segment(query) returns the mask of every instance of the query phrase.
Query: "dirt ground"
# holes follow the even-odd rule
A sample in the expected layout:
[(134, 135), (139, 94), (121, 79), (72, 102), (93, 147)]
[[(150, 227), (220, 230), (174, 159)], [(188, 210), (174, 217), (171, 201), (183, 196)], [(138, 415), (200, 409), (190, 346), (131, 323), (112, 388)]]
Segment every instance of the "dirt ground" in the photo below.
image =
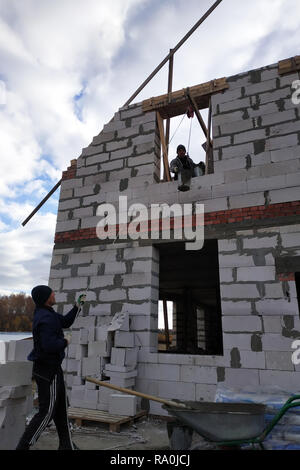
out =
[[(171, 450), (167, 429), (167, 424), (165, 420), (154, 417), (143, 417), (138, 420), (132, 425), (125, 424), (121, 426), (120, 432), (110, 432), (107, 424), (85, 422), (80, 428), (71, 421), (71, 432), (73, 441), (80, 450)], [(58, 440), (54, 424), (50, 423), (39, 439), (30, 450), (57, 450), (58, 446)], [(189, 449), (213, 449), (214, 447), (206, 442), (197, 434), (193, 432), (192, 443)]]

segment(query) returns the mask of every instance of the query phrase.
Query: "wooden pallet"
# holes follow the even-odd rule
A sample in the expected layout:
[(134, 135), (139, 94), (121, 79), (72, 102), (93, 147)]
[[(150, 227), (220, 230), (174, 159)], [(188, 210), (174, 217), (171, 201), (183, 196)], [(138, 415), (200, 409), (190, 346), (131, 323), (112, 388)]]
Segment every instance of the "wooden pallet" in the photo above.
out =
[(71, 408), (71, 406), (68, 410), (68, 417), (75, 420), (76, 425), (81, 426), (83, 421), (91, 421), (105, 423), (109, 424), (109, 431), (114, 432), (120, 432), (120, 426), (125, 423), (132, 424), (137, 419), (143, 416), (147, 415), (147, 411), (143, 410), (139, 412), (134, 416), (130, 416), (112, 415), (105, 411), (96, 410), (81, 408)]

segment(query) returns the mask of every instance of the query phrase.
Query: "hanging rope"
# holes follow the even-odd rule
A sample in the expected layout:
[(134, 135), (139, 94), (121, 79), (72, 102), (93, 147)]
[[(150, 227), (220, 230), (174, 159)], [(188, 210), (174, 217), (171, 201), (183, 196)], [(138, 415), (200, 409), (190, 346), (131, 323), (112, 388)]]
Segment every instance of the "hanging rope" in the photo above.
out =
[(169, 141), (168, 148), (175, 135), (177, 132), (183, 121), (186, 116), (190, 119), (191, 117), (191, 120), (189, 132), (188, 146), (187, 153), (189, 153), (190, 142), (191, 138), (192, 124), (192, 119), (194, 116), (194, 111), (192, 106), (188, 106), (186, 113), (183, 116), (180, 122)]
[(187, 154), (189, 154), (190, 143), (191, 137), (192, 126), (193, 120), (191, 119), (190, 125), (189, 136), (188, 143)]
[(168, 148), (170, 144), (178, 130), (181, 125), (183, 121), (186, 116), (186, 114), (184, 114), (183, 117), (180, 122), (172, 136), (170, 140), (169, 141)]

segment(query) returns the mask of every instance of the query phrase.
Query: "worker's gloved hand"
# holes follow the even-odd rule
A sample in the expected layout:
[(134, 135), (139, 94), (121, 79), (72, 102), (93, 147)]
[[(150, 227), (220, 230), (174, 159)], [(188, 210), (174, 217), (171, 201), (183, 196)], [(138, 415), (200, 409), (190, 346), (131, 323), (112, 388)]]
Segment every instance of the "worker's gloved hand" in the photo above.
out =
[(178, 167), (174, 167), (173, 170), (174, 173), (178, 173)]
[(70, 333), (64, 333), (64, 337), (67, 341), (69, 345), (71, 341), (71, 338), (72, 334)]
[(84, 303), (86, 298), (86, 294), (81, 294), (78, 298), (76, 302), (76, 306), (79, 308), (81, 305), (82, 307)]

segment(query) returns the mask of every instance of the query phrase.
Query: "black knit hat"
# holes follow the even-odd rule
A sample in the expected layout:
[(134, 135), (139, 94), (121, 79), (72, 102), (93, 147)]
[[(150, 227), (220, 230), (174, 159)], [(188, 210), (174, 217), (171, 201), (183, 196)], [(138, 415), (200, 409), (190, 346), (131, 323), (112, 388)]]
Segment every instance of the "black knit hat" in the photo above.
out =
[(37, 306), (43, 306), (50, 296), (52, 292), (51, 288), (45, 285), (38, 285), (32, 289), (31, 294), (33, 300)]

